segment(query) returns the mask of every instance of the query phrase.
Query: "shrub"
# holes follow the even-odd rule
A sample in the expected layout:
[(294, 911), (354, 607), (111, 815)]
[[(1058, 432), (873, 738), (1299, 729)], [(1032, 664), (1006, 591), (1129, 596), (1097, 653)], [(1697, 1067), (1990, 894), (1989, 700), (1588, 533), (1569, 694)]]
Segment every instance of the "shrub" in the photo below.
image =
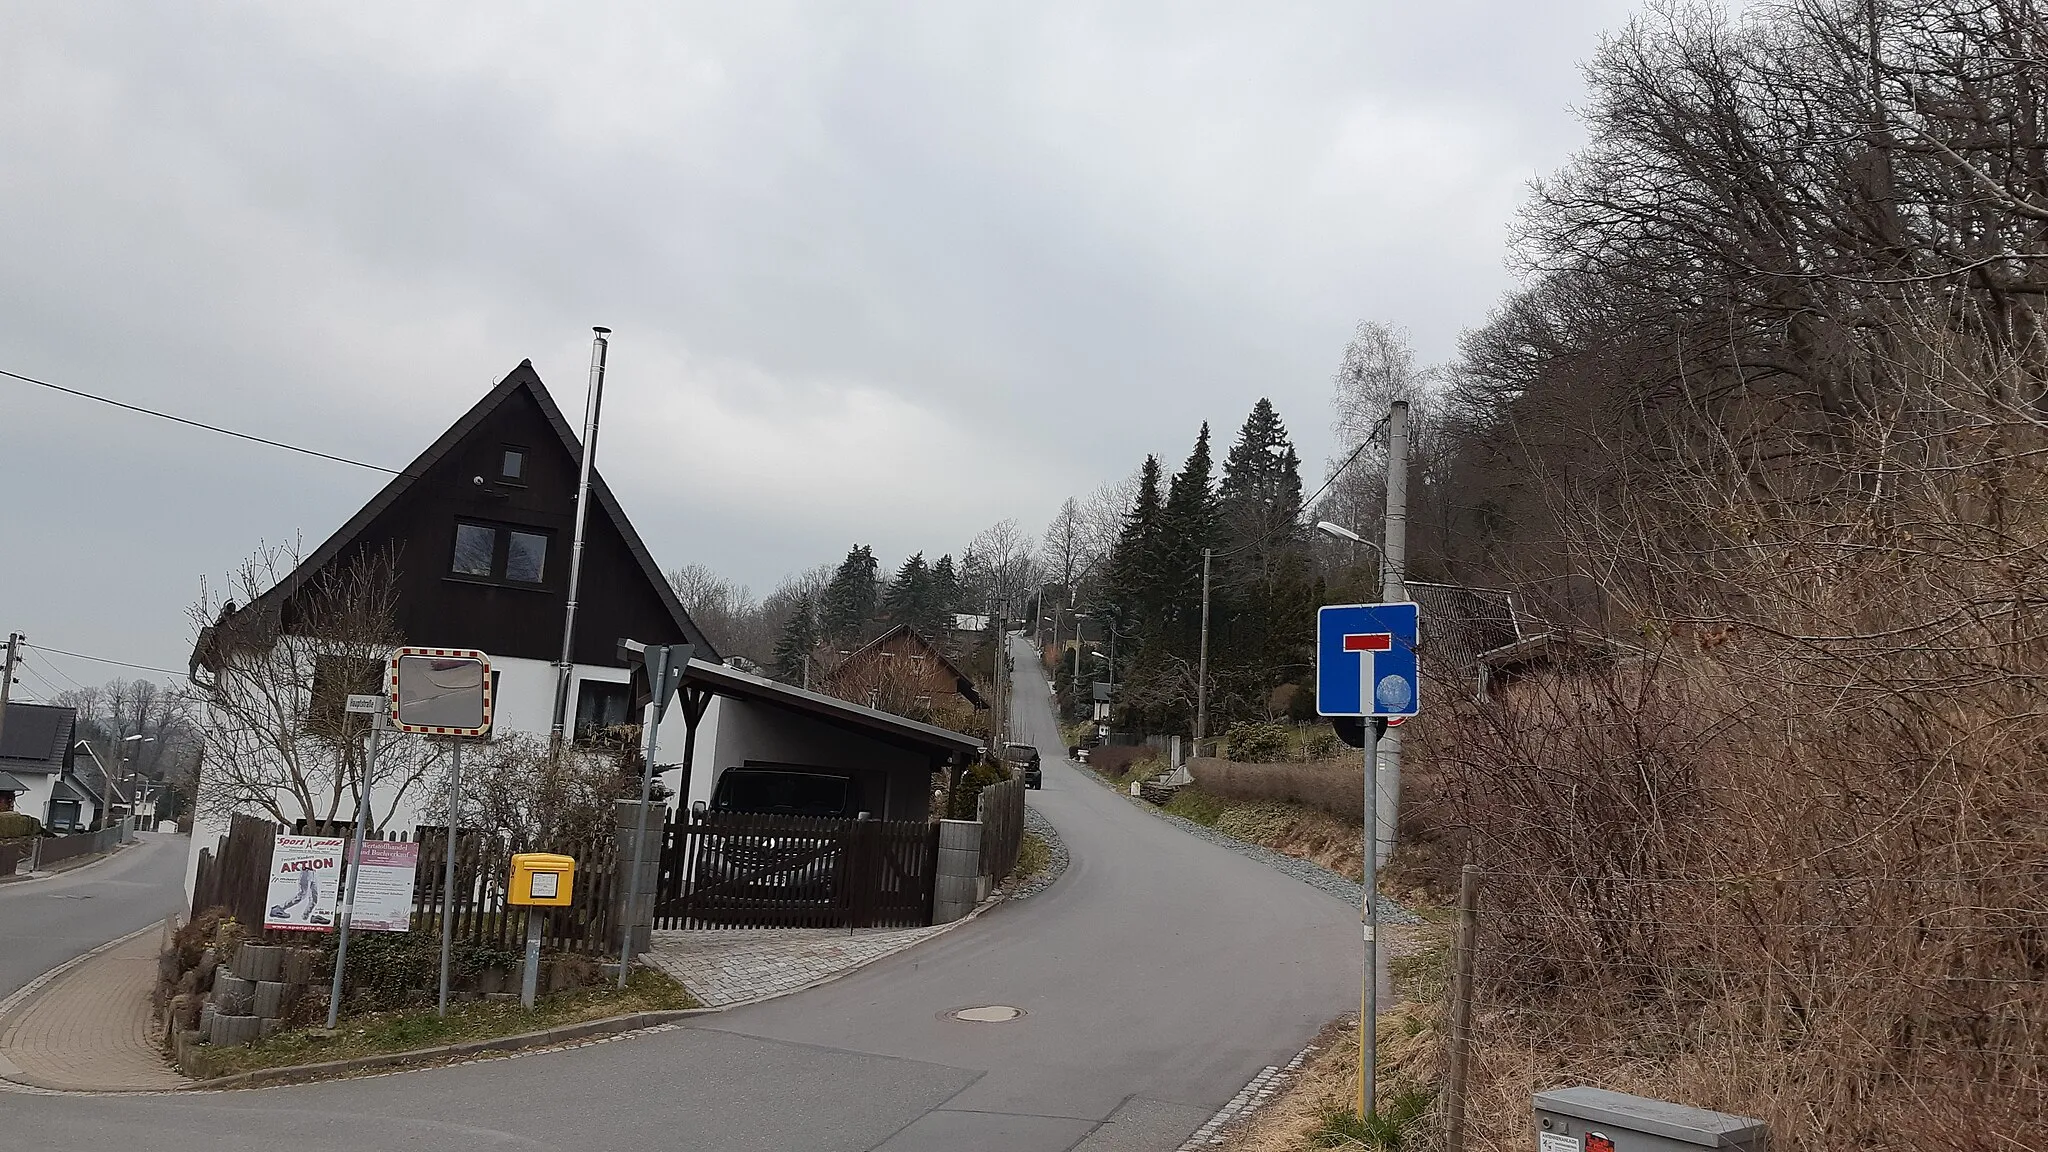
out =
[(985, 787), (1011, 778), (1008, 769), (998, 762), (982, 761), (963, 773), (955, 787), (949, 812), (950, 819), (971, 820), (977, 817), (979, 795)]
[(1281, 802), (1313, 808), (1348, 821), (1363, 823), (1363, 758), (1297, 764), (1285, 763), (1250, 764), (1206, 758), (1189, 761), (1189, 769), (1196, 785), (1204, 791), (1226, 799), (1253, 802)]
[(1229, 728), (1225, 741), (1228, 759), (1243, 763), (1269, 763), (1288, 758), (1291, 743), (1289, 726), (1274, 723), (1240, 722)]
[(41, 823), (35, 818), (19, 811), (0, 812), (0, 840), (14, 839), (38, 836), (41, 831)]
[(1100, 774), (1113, 779), (1122, 778), (1130, 774), (1134, 766), (1144, 761), (1156, 759), (1158, 754), (1150, 748), (1140, 745), (1128, 746), (1108, 746), (1091, 750), (1088, 765)]

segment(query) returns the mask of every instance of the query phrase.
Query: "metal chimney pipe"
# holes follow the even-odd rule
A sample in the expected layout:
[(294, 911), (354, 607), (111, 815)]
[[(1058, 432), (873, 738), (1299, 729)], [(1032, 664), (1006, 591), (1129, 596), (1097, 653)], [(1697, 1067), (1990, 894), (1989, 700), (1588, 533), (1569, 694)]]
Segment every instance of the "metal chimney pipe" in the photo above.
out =
[(564, 738), (573, 665), (573, 645), (588, 508), (593, 481), (602, 394), (610, 329), (599, 325), (593, 328), (594, 338), (588, 385), (580, 471), (569, 572), (562, 644), (550, 738), (551, 752), (559, 753)]

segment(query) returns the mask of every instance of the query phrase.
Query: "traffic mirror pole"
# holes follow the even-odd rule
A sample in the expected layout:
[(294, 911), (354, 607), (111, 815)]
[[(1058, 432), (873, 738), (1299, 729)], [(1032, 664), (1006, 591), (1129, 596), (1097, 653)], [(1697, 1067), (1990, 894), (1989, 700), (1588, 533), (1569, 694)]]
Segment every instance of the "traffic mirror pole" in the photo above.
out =
[(449, 994), (453, 919), (457, 905), (454, 892), (459, 800), (459, 783), (462, 741), (461, 737), (452, 737), (450, 745), (451, 758), (447, 802), (447, 836), (445, 850), (443, 901), (441, 912), (441, 942), (439, 984), (437, 1003), (439, 1016), (446, 1017)]

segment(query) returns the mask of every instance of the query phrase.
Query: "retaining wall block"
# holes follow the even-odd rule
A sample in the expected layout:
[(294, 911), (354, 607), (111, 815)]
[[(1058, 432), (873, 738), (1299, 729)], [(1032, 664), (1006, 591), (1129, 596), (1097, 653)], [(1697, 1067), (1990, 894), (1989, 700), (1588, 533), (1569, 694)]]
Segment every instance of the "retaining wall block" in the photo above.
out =
[(281, 979), (281, 968), (286, 950), (283, 946), (273, 945), (244, 944), (239, 948), (234, 967), (236, 974), (242, 978), (254, 981), (277, 981)]
[(250, 1014), (256, 987), (255, 982), (231, 975), (224, 971), (216, 976), (213, 997), (214, 1003), (219, 1013), (234, 1015)]
[(261, 1019), (253, 1015), (216, 1013), (212, 1020), (211, 1043), (227, 1045), (248, 1043), (261, 1036)]

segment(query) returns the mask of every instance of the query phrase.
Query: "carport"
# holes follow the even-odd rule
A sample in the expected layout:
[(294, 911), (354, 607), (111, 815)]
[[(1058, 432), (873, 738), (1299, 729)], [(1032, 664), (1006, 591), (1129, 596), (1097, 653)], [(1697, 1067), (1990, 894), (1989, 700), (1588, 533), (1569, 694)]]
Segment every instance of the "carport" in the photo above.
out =
[(861, 780), (865, 796), (881, 799), (872, 815), (879, 820), (927, 820), (935, 774), (970, 763), (983, 747), (978, 738), (739, 671), (724, 665), (692, 660), (685, 671), (675, 703), (687, 728), (682, 763), (663, 774), (678, 808), (709, 799), (719, 775), (727, 769), (746, 766), (800, 766), (843, 771)]

